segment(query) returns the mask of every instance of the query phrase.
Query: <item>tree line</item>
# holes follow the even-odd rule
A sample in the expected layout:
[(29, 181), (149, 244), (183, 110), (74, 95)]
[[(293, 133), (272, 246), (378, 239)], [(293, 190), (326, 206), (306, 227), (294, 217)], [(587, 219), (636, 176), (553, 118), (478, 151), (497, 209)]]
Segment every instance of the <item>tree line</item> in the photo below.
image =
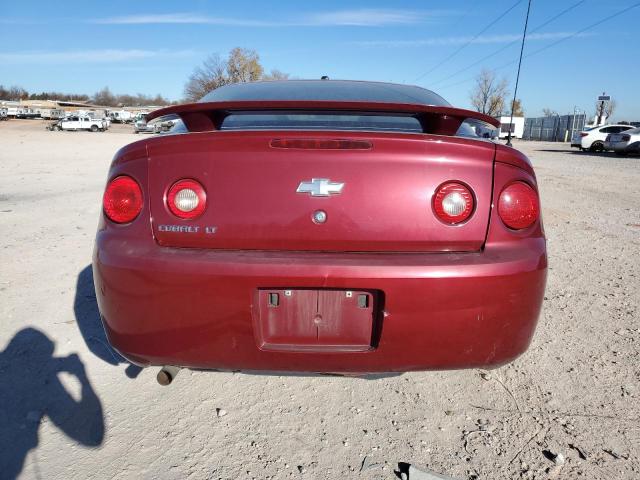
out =
[(0, 84), (0, 99), (5, 100), (17, 101), (22, 100), (48, 100), (71, 101), (86, 102), (104, 106), (116, 107), (127, 106), (141, 106), (152, 105), (163, 106), (173, 103), (161, 95), (152, 96), (139, 93), (135, 95), (125, 94), (113, 94), (108, 87), (105, 87), (91, 96), (86, 94), (65, 93), (52, 91), (34, 92), (30, 92), (19, 86), (6, 87)]

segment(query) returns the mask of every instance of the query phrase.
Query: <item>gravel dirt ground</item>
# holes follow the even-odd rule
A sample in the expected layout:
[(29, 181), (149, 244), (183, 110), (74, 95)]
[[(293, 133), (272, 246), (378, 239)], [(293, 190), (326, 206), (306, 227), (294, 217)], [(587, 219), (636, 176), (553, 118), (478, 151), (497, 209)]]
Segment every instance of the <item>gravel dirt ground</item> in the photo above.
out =
[(546, 301), (530, 351), (508, 366), (488, 372), (476, 370), (414, 373), (374, 379), (315, 376), (277, 376), (183, 371), (169, 388), (155, 383), (156, 368), (137, 370), (110, 352), (100, 326), (89, 268), (102, 191), (110, 160), (118, 148), (141, 137), (118, 125), (106, 133), (46, 132), (41, 121), (0, 121), (0, 374), (0, 478), (86, 479), (91, 478), (235, 479), (240, 478), (394, 478), (398, 462), (409, 462), (457, 479), (551, 478), (640, 479), (640, 158), (576, 153), (565, 144), (519, 142), (515, 145), (531, 157), (538, 173), (549, 252), (549, 272)]

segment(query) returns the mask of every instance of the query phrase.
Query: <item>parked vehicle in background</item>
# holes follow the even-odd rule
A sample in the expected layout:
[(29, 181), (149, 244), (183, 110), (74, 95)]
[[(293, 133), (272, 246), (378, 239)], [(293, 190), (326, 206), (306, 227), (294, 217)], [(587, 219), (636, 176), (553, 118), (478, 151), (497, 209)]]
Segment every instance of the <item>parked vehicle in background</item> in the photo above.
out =
[(109, 343), (126, 358), (139, 365), (172, 366), (161, 371), (160, 382), (169, 383), (175, 366), (203, 369), (293, 371), (357, 374), (416, 370), (493, 367), (509, 362), (528, 349), (544, 297), (547, 259), (536, 178), (531, 162), (518, 150), (478, 137), (468, 125), (462, 137), (459, 129), (470, 119), (498, 126), (498, 120), (474, 111), (456, 108), (432, 91), (413, 86), (383, 83), (322, 80), (289, 80), (235, 84), (215, 89), (198, 103), (163, 108), (146, 116), (149, 121), (169, 115), (180, 117), (188, 134), (155, 136), (127, 145), (116, 154), (108, 174), (93, 259), (96, 297)]
[(61, 109), (48, 109), (44, 108), (46, 109), (40, 109), (40, 117), (44, 119), (57, 119), (64, 118), (65, 116), (65, 111)]
[(138, 119), (134, 123), (134, 133), (169, 133), (178, 121), (179, 123), (179, 119), (157, 119), (147, 124), (146, 115), (138, 117)]
[(36, 109), (28, 107), (22, 107), (17, 109), (16, 118), (27, 119), (31, 119), (38, 118), (40, 117), (40, 113)]
[(134, 134), (145, 133), (156, 133), (153, 125), (149, 125), (146, 120), (146, 115), (141, 114), (136, 116), (134, 123)]
[(606, 150), (613, 150), (616, 154), (623, 155), (635, 153), (640, 153), (640, 128), (633, 128), (622, 132), (624, 133), (609, 134), (606, 139), (604, 146)]
[(593, 127), (582, 131), (574, 135), (570, 146), (578, 148), (582, 151), (588, 150), (593, 151), (605, 151), (605, 141), (608, 134), (616, 134), (635, 128), (630, 125), (605, 125), (603, 126)]
[(131, 112), (124, 110), (117, 111), (110, 111), (109, 116), (112, 122), (117, 123), (130, 123), (134, 120), (134, 116)]
[(86, 130), (94, 132), (106, 130), (106, 122), (99, 119), (94, 119), (86, 115), (80, 116), (76, 115), (72, 115), (50, 125), (51, 128), (46, 127), (51, 130), (62, 130), (71, 131)]
[(167, 119), (159, 121), (154, 125), (156, 125), (156, 129), (157, 133), (168, 133), (172, 131), (172, 130), (175, 126), (180, 120), (178, 119)]
[[(105, 130), (109, 128), (111, 124), (111, 120), (110, 117), (106, 116), (105, 115), (104, 111), (89, 111), (84, 114), (84, 115), (89, 117), (92, 119), (101, 121), (105, 129)], [(82, 115), (79, 112), (78, 115)]]

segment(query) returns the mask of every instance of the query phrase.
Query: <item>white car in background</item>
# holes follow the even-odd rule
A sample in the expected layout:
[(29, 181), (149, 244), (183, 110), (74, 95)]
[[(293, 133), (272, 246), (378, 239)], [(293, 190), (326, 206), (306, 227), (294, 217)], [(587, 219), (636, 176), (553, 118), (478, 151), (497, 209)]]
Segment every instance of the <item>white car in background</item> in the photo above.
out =
[(577, 133), (572, 137), (571, 147), (576, 147), (583, 151), (585, 150), (596, 151), (605, 151), (605, 140), (609, 134), (617, 134), (635, 128), (630, 125), (605, 125), (589, 128)]
[(624, 131), (623, 133), (609, 134), (606, 139), (604, 145), (606, 150), (612, 150), (617, 154), (624, 155), (632, 153), (640, 153), (640, 126), (632, 129)]

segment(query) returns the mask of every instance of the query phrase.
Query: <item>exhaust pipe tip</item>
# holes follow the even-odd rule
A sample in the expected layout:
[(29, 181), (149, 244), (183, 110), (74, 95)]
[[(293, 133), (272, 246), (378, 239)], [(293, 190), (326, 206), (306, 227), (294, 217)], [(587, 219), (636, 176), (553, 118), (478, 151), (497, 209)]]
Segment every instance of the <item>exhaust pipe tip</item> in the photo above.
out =
[(158, 383), (163, 386), (167, 386), (170, 385), (181, 369), (178, 367), (170, 366), (166, 366), (161, 368), (156, 377)]

